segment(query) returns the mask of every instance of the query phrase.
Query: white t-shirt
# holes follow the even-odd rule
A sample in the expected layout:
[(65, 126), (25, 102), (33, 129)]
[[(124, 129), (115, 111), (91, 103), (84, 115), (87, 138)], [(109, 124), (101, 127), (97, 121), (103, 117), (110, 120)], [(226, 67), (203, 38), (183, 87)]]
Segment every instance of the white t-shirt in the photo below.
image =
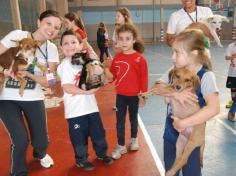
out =
[[(95, 96), (94, 94), (86, 95), (82, 94), (74, 95), (64, 92), (63, 101), (64, 99), (65, 118), (73, 118), (84, 115), (96, 112), (98, 112), (98, 108)], [(75, 79), (79, 77), (82, 70), (82, 66), (80, 65), (72, 65), (71, 63), (71, 59), (69, 58), (65, 58), (62, 62), (57, 68), (57, 72), (61, 80), (61, 84), (73, 84), (77, 86), (80, 79)]]
[[(230, 62), (228, 73), (228, 76), (232, 77), (236, 77), (236, 59), (234, 59), (231, 61)], [(229, 44), (226, 50), (226, 51), (225, 55), (227, 56), (231, 56), (232, 54), (236, 54), (236, 42), (232, 42), (234, 43)]]
[[(191, 19), (192, 18), (194, 21), (195, 23), (196, 19), (196, 11), (188, 14), (192, 17), (190, 18), (184, 9), (183, 8), (177, 11), (172, 13), (169, 20), (167, 28), (167, 33), (170, 34), (177, 34), (181, 32), (189, 25), (193, 22)], [(213, 14), (210, 8), (207, 7), (197, 6), (197, 20), (199, 20), (201, 18), (207, 17), (213, 15)]]
[[(6, 78), (2, 92), (0, 94), (0, 100), (11, 100), (26, 101), (30, 101), (43, 100), (44, 96), (41, 85), (31, 80), (32, 81), (31, 88), (25, 88), (22, 98), (19, 94), (19, 88), (12, 88), (11, 84), (12, 85), (17, 83), (16, 82), (10, 78)], [(7, 48), (16, 47), (15, 42), (11, 41), (14, 40), (20, 40), (28, 37), (29, 31), (15, 30), (5, 36), (0, 42)], [(54, 44), (48, 40), (48, 41), (41, 45), (40, 48), (43, 53), (46, 54), (46, 45), (47, 47), (48, 62), (52, 62), (59, 63), (59, 57), (58, 50), (55, 44)], [(37, 48), (35, 55), (36, 59), (37, 57), (37, 62), (46, 66), (46, 60), (42, 53)], [(34, 74), (37, 75), (43, 75), (42, 71), (37, 67), (35, 67), (34, 70)], [(28, 83), (30, 82), (29, 80)]]

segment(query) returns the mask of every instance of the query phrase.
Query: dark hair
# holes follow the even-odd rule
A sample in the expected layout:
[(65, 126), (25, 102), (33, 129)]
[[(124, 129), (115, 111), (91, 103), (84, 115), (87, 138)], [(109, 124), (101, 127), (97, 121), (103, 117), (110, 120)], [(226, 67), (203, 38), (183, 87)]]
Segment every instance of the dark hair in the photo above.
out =
[(73, 35), (77, 37), (80, 42), (80, 40), (78, 35), (75, 31), (71, 30), (67, 30), (63, 32), (61, 36), (60, 43), (61, 46), (62, 44), (63, 38), (68, 35)]
[(105, 34), (107, 30), (105, 24), (102, 22), (100, 22), (98, 28), (98, 32), (100, 35), (104, 35)]
[(45, 10), (47, 11), (42, 12), (39, 17), (39, 19), (41, 22), (44, 18), (51, 17), (51, 16), (59, 18), (61, 21), (62, 19), (58, 12), (53, 10)]
[(64, 15), (64, 17), (70, 21), (72, 21), (70, 22), (74, 21), (76, 26), (83, 30), (85, 33), (85, 28), (81, 17), (74, 13), (70, 12)]
[(144, 51), (145, 50), (143, 41), (140, 39), (138, 39), (138, 34), (136, 29), (134, 25), (130, 24), (125, 24), (121, 25), (118, 29), (117, 27), (117, 30), (116, 30), (118, 37), (120, 33), (127, 32), (131, 32), (133, 35), (133, 39), (134, 37), (135, 43), (133, 45), (134, 50), (139, 51), (137, 52), (143, 53)]

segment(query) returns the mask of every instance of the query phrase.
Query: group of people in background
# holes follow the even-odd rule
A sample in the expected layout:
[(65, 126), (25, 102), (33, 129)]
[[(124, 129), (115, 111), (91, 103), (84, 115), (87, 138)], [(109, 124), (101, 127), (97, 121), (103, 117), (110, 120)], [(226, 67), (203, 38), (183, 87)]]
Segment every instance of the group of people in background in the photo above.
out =
[[(0, 54), (15, 46), (14, 40), (19, 40), (23, 38), (32, 38), (41, 42), (36, 52), (37, 62), (48, 66), (51, 71), (59, 76), (64, 94), (63, 98), (65, 111), (65, 117), (68, 123), (70, 139), (74, 150), (76, 165), (86, 170), (94, 170), (94, 166), (88, 159), (88, 137), (91, 138), (97, 157), (106, 165), (111, 165), (114, 159), (118, 159), (127, 152), (125, 137), (125, 120), (128, 109), (131, 128), (129, 150), (134, 151), (139, 150), (138, 137), (138, 109), (145, 105), (146, 100), (138, 97), (139, 94), (148, 90), (148, 64), (144, 54), (144, 45), (132, 20), (130, 11), (124, 7), (116, 10), (116, 23), (112, 38), (112, 47), (114, 55), (112, 59), (104, 60), (104, 54), (110, 59), (107, 28), (104, 23), (100, 22), (97, 32), (97, 45), (101, 53), (99, 58), (87, 40), (86, 31), (81, 17), (74, 13), (67, 13), (62, 20), (56, 11), (48, 10), (42, 13), (37, 21), (38, 27), (34, 32), (18, 30), (12, 31), (3, 38), (0, 43)], [(207, 121), (219, 113), (220, 106), (219, 99), (219, 91), (217, 87), (204, 34), (197, 30), (184, 30), (188, 25), (203, 17), (212, 15), (212, 11), (207, 7), (197, 6), (195, 0), (190, 1), (182, 0), (183, 8), (172, 14), (167, 27), (167, 43), (173, 50), (172, 58), (174, 67), (180, 68), (185, 67), (198, 74), (201, 81), (200, 94), (195, 95), (186, 90), (166, 96), (173, 96), (181, 102), (187, 102), (191, 100), (198, 101), (201, 108), (198, 112), (185, 119), (180, 119), (172, 116), (171, 108), (168, 108), (164, 133), (164, 161), (166, 170), (170, 169), (175, 159), (176, 149), (175, 143), (179, 133), (187, 128)], [(47, 76), (36, 67), (24, 71), (18, 71), (18, 77), (28, 77), (35, 85), (35, 89), (26, 89), (23, 97), (19, 96), (17, 87), (13, 89), (7, 86), (7, 79), (0, 97), (0, 117), (11, 138), (11, 166), (10, 175), (15, 176), (24, 176), (28, 175), (26, 163), (26, 152), (29, 141), (27, 132), (22, 113), (27, 120), (34, 157), (39, 160), (42, 167), (49, 168), (55, 163), (47, 152), (48, 142), (46, 115), (42, 86), (49, 86)], [(87, 58), (98, 59), (103, 63), (106, 77), (111, 82), (115, 81), (116, 97), (116, 121), (117, 145), (110, 157), (107, 153), (108, 145), (96, 100), (95, 94), (98, 88), (85, 91), (79, 88), (75, 78), (81, 75), (82, 65), (72, 65), (71, 60), (72, 56), (79, 52), (85, 52)], [(187, 163), (182, 170), (183, 176), (201, 176), (201, 170), (199, 154), (201, 149), (197, 147), (192, 153)], [(228, 118), (234, 122), (236, 107), (236, 85), (235, 72), (229, 71), (229, 77), (231, 84), (227, 84), (232, 93), (233, 104), (229, 112)], [(61, 35), (60, 46), (65, 57), (60, 63), (57, 48), (50, 40), (56, 37), (61, 29), (63, 22), (66, 29)], [(226, 55), (226, 59), (231, 61), (231, 71), (235, 67), (236, 49), (236, 43), (229, 45)], [(169, 83), (168, 72), (160, 80), (165, 83)], [(5, 76), (11, 78), (8, 71), (4, 70)]]

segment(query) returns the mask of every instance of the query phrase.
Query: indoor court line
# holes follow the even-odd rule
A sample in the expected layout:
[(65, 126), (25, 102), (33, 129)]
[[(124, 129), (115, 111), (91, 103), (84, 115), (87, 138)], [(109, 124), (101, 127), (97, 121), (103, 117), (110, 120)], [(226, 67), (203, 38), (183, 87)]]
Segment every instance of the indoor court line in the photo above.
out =
[(138, 119), (139, 125), (141, 129), (145, 139), (150, 150), (156, 165), (159, 171), (161, 176), (165, 176), (165, 170), (160, 158), (158, 154), (157, 153), (155, 148), (147, 131), (143, 123), (142, 118), (141, 120), (139, 113), (138, 115)]

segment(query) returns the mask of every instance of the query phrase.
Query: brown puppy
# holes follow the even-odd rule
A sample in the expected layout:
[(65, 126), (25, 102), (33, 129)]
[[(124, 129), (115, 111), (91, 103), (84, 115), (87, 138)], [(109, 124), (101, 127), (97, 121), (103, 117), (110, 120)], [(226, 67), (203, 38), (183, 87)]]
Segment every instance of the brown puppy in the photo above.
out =
[[(205, 142), (205, 123), (202, 124), (196, 125), (192, 127), (187, 128), (179, 134), (176, 144), (176, 158), (174, 163), (171, 169), (167, 171), (166, 176), (174, 176), (176, 172), (180, 169), (186, 164), (191, 153), (196, 147), (201, 147), (200, 158), (201, 166), (203, 162), (203, 153)], [(185, 68), (176, 68), (171, 71), (169, 75), (171, 81), (172, 82), (168, 85), (162, 82), (157, 82), (157, 87), (152, 89), (149, 91), (141, 94), (140, 96), (145, 98), (150, 95), (155, 94), (163, 96), (175, 92), (180, 92), (187, 88), (192, 88), (192, 93), (195, 93), (197, 89), (200, 85), (200, 81), (197, 75), (193, 73), (189, 70)], [(186, 118), (197, 112), (200, 108), (198, 103), (181, 105), (179, 101), (177, 101), (173, 98), (169, 98), (169, 102), (172, 108), (173, 116), (180, 118)]]
[[(31, 63), (32, 65), (32, 63), (34, 59), (35, 52), (38, 46), (38, 41), (28, 38), (25, 38), (19, 41), (15, 41), (17, 46), (15, 47), (9, 48), (7, 51), (0, 55), (0, 66), (4, 72), (5, 68), (6, 69), (11, 71), (14, 75), (17, 75), (17, 71), (22, 70), (26, 70)], [(16, 76), (16, 78), (20, 83), (21, 87), (20, 85), (19, 93), (22, 97), (24, 89), (27, 83), (27, 81), (26, 80)], [(0, 73), (0, 90), (1, 92), (4, 82), (5, 78), (3, 73)]]

